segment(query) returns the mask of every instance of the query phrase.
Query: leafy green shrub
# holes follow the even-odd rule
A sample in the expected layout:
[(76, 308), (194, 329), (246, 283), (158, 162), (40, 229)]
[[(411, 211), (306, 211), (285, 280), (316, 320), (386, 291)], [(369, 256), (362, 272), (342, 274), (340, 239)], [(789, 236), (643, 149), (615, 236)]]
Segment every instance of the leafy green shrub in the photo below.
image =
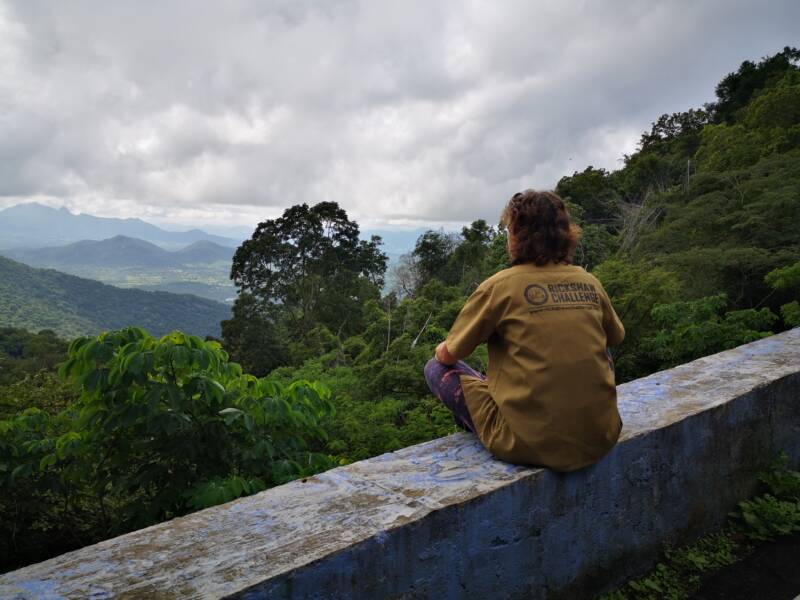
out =
[(689, 301), (683, 301), (656, 305), (651, 312), (653, 319), (663, 328), (653, 336), (642, 338), (641, 348), (644, 352), (658, 359), (664, 367), (672, 366), (772, 335), (769, 329), (778, 318), (767, 308), (726, 311), (727, 299), (724, 292), (716, 295)]
[(59, 378), (55, 372), (43, 370), (8, 385), (0, 386), (0, 419), (8, 418), (19, 412), (29, 408), (37, 408), (54, 415), (66, 408), (78, 396), (70, 384)]
[(127, 328), (73, 341), (58, 373), (76, 386), (80, 396), (55, 416), (32, 407), (0, 423), (0, 518), (3, 537), (0, 555), (40, 558), (49, 547), (41, 535), (54, 535), (62, 541), (59, 551), (148, 525), (330, 468), (339, 463), (331, 456), (310, 450), (312, 443), (322, 443), (328, 438), (318, 421), (334, 412), (327, 387), (301, 380), (287, 385), (243, 374), (239, 365), (230, 361), (218, 343), (175, 331), (157, 340), (140, 328)]
[(736, 543), (724, 534), (712, 534), (691, 545), (679, 549), (667, 548), (664, 554), (664, 559), (646, 576), (629, 582), (622, 588), (603, 596), (601, 600), (683, 600), (689, 597), (700, 581), (703, 575), (727, 565), (732, 564), (738, 560)]
[(753, 499), (740, 502), (737, 509), (730, 514), (740, 522), (739, 528), (745, 536), (752, 540), (767, 541), (783, 535), (787, 535), (800, 530), (800, 472), (788, 468), (788, 456), (784, 451), (767, 469), (759, 475), (759, 480), (768, 488), (769, 492)]
[[(793, 291), (797, 294), (800, 290), (800, 261), (782, 268), (774, 269), (765, 275), (764, 280), (774, 291), (782, 291), (786, 292)], [(781, 306), (780, 311), (784, 321), (789, 327), (800, 326), (800, 302), (794, 300)]]
[(800, 530), (800, 502), (794, 501), (783, 501), (769, 494), (751, 500), (740, 502), (738, 510), (734, 514), (743, 520), (746, 525), (743, 532), (749, 539), (768, 541), (782, 535), (787, 535)]
[(782, 499), (791, 500), (800, 500), (800, 471), (795, 471), (789, 468), (789, 458), (785, 451), (780, 454), (765, 471), (759, 474), (759, 480), (766, 485), (772, 494)]

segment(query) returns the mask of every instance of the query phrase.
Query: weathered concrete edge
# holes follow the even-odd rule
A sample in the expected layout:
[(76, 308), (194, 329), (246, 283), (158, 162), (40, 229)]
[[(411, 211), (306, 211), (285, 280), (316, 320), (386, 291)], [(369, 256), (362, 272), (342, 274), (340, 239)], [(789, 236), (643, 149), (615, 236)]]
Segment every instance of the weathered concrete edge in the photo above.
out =
[[(781, 450), (788, 452), (793, 468), (800, 468), (800, 413), (797, 406), (784, 400), (800, 398), (800, 372), (762, 385), (729, 403), (695, 414), (647, 434), (625, 439), (599, 464), (569, 475), (538, 469), (485, 496), (444, 507), (415, 522), (395, 526), (332, 555), (318, 559), (227, 597), (248, 599), (275, 598), (343, 599), (348, 598), (470, 598), (569, 599), (594, 598), (649, 570), (657, 562), (665, 543), (680, 547), (721, 526), (738, 501), (753, 494), (757, 486), (756, 474)], [(699, 440), (694, 435), (699, 431), (736, 433), (740, 426), (749, 430), (734, 443), (710, 434)], [(594, 492), (583, 498), (596, 510), (575, 510), (580, 490), (592, 487)], [(726, 460), (699, 460), (707, 469), (688, 477), (687, 459), (696, 464), (699, 456)], [(673, 468), (669, 468), (672, 448), (684, 448)], [(553, 503), (553, 497), (569, 500), (565, 503)], [(624, 474), (619, 465), (631, 467)], [(765, 428), (761, 416), (771, 423)]]
[[(792, 379), (797, 370), (798, 329), (620, 386), (620, 406), (627, 427), (623, 442), (595, 468), (563, 477), (544, 470), (513, 466), (493, 459), (467, 434), (457, 434), (349, 465), (309, 479), (308, 487), (295, 482), (261, 494), (136, 532), (0, 577), (0, 589), (4, 593), (27, 588), (27, 597), (73, 597), (92, 592), (101, 597), (120, 592), (134, 595), (214, 597), (261, 585), (259, 579), (290, 577), (296, 592), (303, 587), (299, 584), (324, 564), (333, 565), (382, 540), (385, 552), (391, 540), (440, 522), (455, 541), (476, 532), (472, 516), (470, 529), (452, 521), (453, 510), (459, 515), (477, 505), (498, 503), (516, 488), (535, 488), (540, 495), (533, 506), (544, 509), (559, 495), (560, 477), (571, 482), (575, 504), (568, 512), (581, 516), (584, 501), (575, 497), (576, 485), (596, 494), (604, 480), (584, 478), (621, 454), (636, 440), (644, 447), (680, 424), (733, 405), (731, 398), (761, 397), (766, 389), (779, 388), (782, 379)], [(357, 535), (344, 535), (330, 544), (319, 544), (300, 556), (278, 546), (269, 547), (261, 562), (246, 553), (235, 557), (236, 564), (226, 564), (210, 555), (216, 550), (212, 541), (228, 541), (229, 549), (237, 545), (235, 530), (218, 532), (217, 521), (235, 522), (240, 517), (252, 517), (252, 537), (281, 535), (275, 527), (261, 525), (272, 516), (266, 508), (287, 507), (286, 499), (301, 490), (317, 498), (306, 507), (368, 490), (379, 504), (394, 502), (394, 509), (384, 511), (372, 505), (364, 509), (368, 518), (354, 521)], [(143, 543), (156, 556), (175, 557), (176, 545), (193, 545), (210, 556), (208, 563), (193, 557), (206, 569), (215, 565), (219, 574), (242, 575), (238, 582), (225, 577), (225, 583), (189, 563), (172, 578), (165, 577), (159, 559), (148, 567), (125, 559), (124, 547)], [(335, 508), (319, 518), (340, 519), (348, 514), (344, 508)], [(325, 528), (301, 532), (311, 539), (329, 532)], [(490, 531), (504, 528), (495, 518), (485, 522)], [(435, 552), (426, 558), (427, 564), (442, 562)], [(694, 440), (700, 425), (692, 425), (690, 441)], [(796, 403), (788, 421), (797, 417)], [(772, 408), (759, 414), (773, 417)], [(101, 549), (115, 549), (102, 557)], [(518, 508), (530, 512), (530, 503)], [(798, 381), (790, 384), (797, 394)], [(356, 595), (362, 585), (349, 590)], [(541, 553), (542, 547), (525, 550)], [(630, 466), (624, 460), (618, 468)]]
[[(597, 576), (597, 570), (602, 572), (603, 566), (589, 567), (583, 577), (577, 577), (569, 584), (563, 582), (554, 589), (563, 589), (564, 598), (590, 597), (598, 590), (611, 589), (631, 576), (649, 567), (655, 560), (663, 542), (680, 543), (693, 540), (709, 529), (719, 526), (738, 500), (751, 494), (756, 483), (755, 474), (778, 449), (787, 450), (795, 466), (800, 465), (800, 425), (797, 404), (783, 403), (774, 411), (766, 411), (772, 422), (792, 423), (790, 431), (795, 434), (787, 438), (781, 435), (774, 436), (766, 451), (749, 455), (756, 461), (740, 460), (739, 474), (744, 476), (745, 481), (731, 487), (728, 494), (720, 494), (718, 509), (705, 519), (698, 518), (696, 509), (687, 521), (684, 531), (666, 532), (666, 537), (650, 544), (649, 556), (642, 556), (643, 549), (631, 544), (628, 558), (624, 559), (615, 571), (615, 577)], [(409, 525), (392, 526), (376, 536), (353, 545), (340, 556), (322, 558), (283, 574), (261, 585), (255, 586), (231, 597), (253, 598), (270, 597), (318, 597), (322, 598), (361, 597), (352, 584), (358, 577), (358, 573), (353, 572), (352, 565), (367, 564), (389, 544), (389, 540), (400, 535), (397, 530)], [(685, 428), (689, 421), (694, 421), (706, 411), (719, 411), (725, 409), (724, 404), (717, 399), (701, 407), (695, 403), (683, 408), (684, 412), (675, 419), (675, 412), (670, 413), (673, 419), (668, 425), (653, 426), (635, 431), (628, 430), (612, 453), (598, 465), (577, 473), (566, 475), (556, 474), (546, 469), (532, 468), (519, 478), (507, 482), (494, 492), (502, 492), (507, 488), (524, 485), (543, 477), (560, 479), (567, 478), (593, 480), (595, 476), (592, 471), (613, 459), (613, 454), (636, 454), (637, 450), (630, 451), (646, 436), (659, 429)], [(770, 338), (768, 343), (763, 340), (705, 357), (675, 368), (656, 373), (646, 378), (620, 386), (621, 390), (636, 387), (648, 380), (689, 376), (694, 374), (696, 380), (703, 370), (697, 368), (737, 354), (751, 357), (764, 351), (757, 348), (772, 347), (783, 337), (792, 336), (796, 343), (800, 343), (800, 328)], [(795, 372), (770, 380), (768, 373), (744, 395), (733, 399), (735, 401), (757, 401), (759, 396), (785, 384), (795, 400), (800, 399), (800, 361), (795, 356), (794, 364)], [(478, 586), (468, 587), (462, 581), (461, 588), (446, 590), (448, 582), (443, 582), (444, 588), (415, 591), (413, 587), (397, 597), (422, 597), (437, 596), (443, 593), (449, 597), (473, 596)], [(540, 597), (536, 589), (527, 588), (520, 591), (520, 597)], [(482, 591), (487, 594), (502, 595), (511, 593), (507, 587)], [(791, 408), (792, 419), (783, 421), (780, 417), (781, 408)], [(377, 597), (378, 589), (365, 589), (361, 585), (363, 597)], [(375, 569), (365, 568), (361, 572), (374, 573), (386, 572), (385, 566), (376, 565)], [(441, 509), (447, 512), (462, 509), (459, 503)], [(554, 588), (544, 585), (546, 597), (552, 596)], [(663, 386), (662, 395), (666, 394), (674, 386)], [(463, 524), (458, 530), (457, 538), (468, 524)], [(340, 596), (334, 590), (349, 590)], [(345, 584), (346, 573), (350, 573), (350, 582)], [(523, 536), (518, 535), (511, 538), (518, 542)], [(593, 582), (595, 587), (586, 588), (587, 582)], [(692, 424), (691, 428), (697, 427), (704, 429), (701, 424)], [(726, 476), (732, 478), (735, 472), (729, 471)], [(303, 581), (312, 583), (304, 589)], [(701, 485), (698, 495), (705, 491)], [(750, 437), (751, 442), (759, 438)], [(499, 536), (490, 543), (495, 544)], [(296, 576), (302, 572), (302, 579)], [(472, 499), (463, 503), (473, 503)], [(465, 437), (469, 434), (456, 434)], [(360, 553), (363, 560), (357, 558)], [(453, 569), (450, 574), (458, 572)]]

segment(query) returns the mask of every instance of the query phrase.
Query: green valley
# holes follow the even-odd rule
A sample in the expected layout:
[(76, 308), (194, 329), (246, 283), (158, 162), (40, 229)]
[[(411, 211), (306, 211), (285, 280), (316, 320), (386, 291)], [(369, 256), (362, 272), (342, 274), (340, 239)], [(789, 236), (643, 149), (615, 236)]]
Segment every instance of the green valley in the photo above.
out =
[(192, 294), (219, 302), (231, 303), (237, 294), (229, 278), (231, 260), (234, 249), (206, 240), (196, 241), (178, 250), (168, 250), (146, 240), (118, 235), (104, 240), (84, 240), (63, 246), (0, 250), (0, 254), (33, 267), (46, 267), (83, 278), (92, 279), (118, 287), (186, 294)]
[(162, 335), (174, 329), (178, 329), (202, 336), (219, 334), (219, 322), (229, 316), (230, 308), (220, 303), (190, 295), (136, 290), (126, 290), (48, 269), (36, 269), (0, 256), (0, 322), (7, 326), (20, 327), (33, 331), (48, 329), (67, 339), (82, 335), (94, 335), (101, 331), (137, 324), (158, 335)]

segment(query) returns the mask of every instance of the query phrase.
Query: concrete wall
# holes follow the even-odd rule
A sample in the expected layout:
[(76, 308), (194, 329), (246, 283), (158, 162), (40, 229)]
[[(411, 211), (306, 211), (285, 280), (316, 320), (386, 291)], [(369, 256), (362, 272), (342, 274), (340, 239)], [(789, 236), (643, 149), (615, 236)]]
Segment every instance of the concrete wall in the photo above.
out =
[(756, 488), (754, 473), (782, 448), (800, 464), (800, 327), (790, 331), (619, 386), (619, 402), (624, 424), (621, 441), (602, 462), (566, 476), (542, 469), (515, 466), (492, 458), (470, 433), (460, 433), (359, 462), (91, 546), (0, 576), (0, 598), (216, 598), (228, 595), (241, 598), (590, 598), (652, 565), (663, 542), (685, 543), (723, 522), (728, 511)]

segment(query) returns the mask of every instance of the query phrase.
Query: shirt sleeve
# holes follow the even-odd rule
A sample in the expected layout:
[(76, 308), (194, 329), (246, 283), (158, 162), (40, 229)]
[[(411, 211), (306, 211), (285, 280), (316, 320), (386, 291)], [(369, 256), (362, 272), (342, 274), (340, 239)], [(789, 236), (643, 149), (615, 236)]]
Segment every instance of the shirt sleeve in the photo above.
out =
[(497, 307), (494, 301), (494, 286), (482, 283), (468, 299), (451, 327), (445, 342), (449, 353), (458, 360), (468, 357), (478, 345), (488, 340), (495, 330), (497, 323)]
[(616, 313), (606, 292), (604, 289), (601, 295), (603, 314), (603, 327), (605, 331), (607, 339), (606, 346), (615, 346), (621, 343), (625, 337), (625, 331), (624, 326)]

